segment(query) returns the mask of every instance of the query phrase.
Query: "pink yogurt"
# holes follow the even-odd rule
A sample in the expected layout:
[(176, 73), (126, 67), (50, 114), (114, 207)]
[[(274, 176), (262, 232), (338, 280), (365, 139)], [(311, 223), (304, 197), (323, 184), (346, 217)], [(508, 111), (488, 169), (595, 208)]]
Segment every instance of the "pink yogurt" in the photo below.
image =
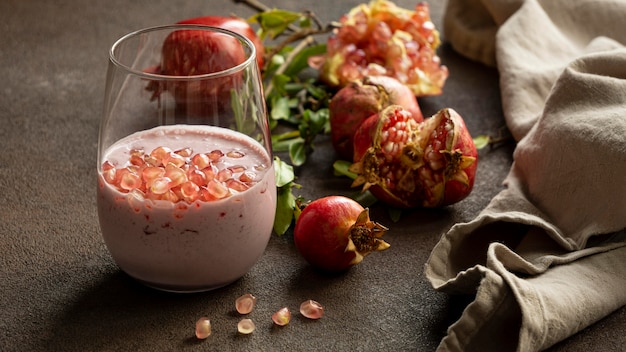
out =
[(170, 291), (188, 292), (209, 290), (224, 286), (242, 277), (256, 263), (263, 253), (271, 235), (276, 206), (276, 192), (272, 159), (258, 142), (243, 134), (219, 127), (174, 125), (157, 127), (153, 129), (136, 133), (117, 142), (105, 152), (102, 161), (107, 160), (118, 168), (127, 167), (131, 149), (151, 150), (159, 146), (165, 146), (174, 150), (191, 147), (195, 153), (205, 153), (217, 149), (224, 151), (240, 150), (245, 152), (246, 157), (230, 161), (225, 157), (222, 166), (243, 165), (249, 168), (256, 167), (257, 183), (243, 192), (234, 192), (225, 199), (211, 201), (177, 202), (140, 198), (124, 193), (105, 181), (100, 168), (97, 200), (101, 231), (107, 247), (119, 267), (131, 276), (149, 286)]

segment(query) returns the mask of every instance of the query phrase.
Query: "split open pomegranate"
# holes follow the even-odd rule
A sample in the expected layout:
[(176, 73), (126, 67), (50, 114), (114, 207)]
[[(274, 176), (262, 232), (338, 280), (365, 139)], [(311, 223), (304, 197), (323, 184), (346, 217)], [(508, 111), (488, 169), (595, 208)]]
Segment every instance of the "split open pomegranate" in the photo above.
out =
[(367, 119), (356, 132), (354, 138), (354, 163), (349, 169), (359, 175), (352, 184), (369, 190), (380, 200), (398, 208), (429, 207), (438, 207), (456, 203), (469, 195), (473, 187), (478, 157), (476, 148), (462, 117), (452, 109), (443, 109), (421, 123), (415, 122), (408, 111), (397, 105), (392, 105)]

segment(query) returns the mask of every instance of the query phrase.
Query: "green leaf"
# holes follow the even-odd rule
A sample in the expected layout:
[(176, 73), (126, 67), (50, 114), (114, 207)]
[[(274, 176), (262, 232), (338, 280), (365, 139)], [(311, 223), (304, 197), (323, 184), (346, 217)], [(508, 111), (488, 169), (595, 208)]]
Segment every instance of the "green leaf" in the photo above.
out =
[(306, 160), (306, 146), (303, 139), (302, 141), (296, 141), (289, 146), (289, 155), (292, 162), (294, 166), (300, 166), (304, 164)]
[(346, 176), (354, 180), (357, 176), (357, 174), (350, 171), (349, 170), (349, 169), (352, 164), (351, 162), (344, 160), (338, 160), (333, 163), (334, 176)]
[(274, 39), (285, 31), (290, 24), (302, 17), (301, 14), (285, 10), (277, 9), (270, 10), (258, 13), (249, 18), (249, 21), (260, 23), (261, 31), (260, 36), (262, 40), (268, 36), (272, 39)]
[(482, 149), (489, 145), (491, 139), (489, 136), (485, 135), (481, 135), (474, 138), (473, 139), (475, 145), (477, 149)]
[(286, 186), (291, 183), (295, 180), (295, 176), (294, 171), (292, 166), (284, 162), (278, 157), (274, 157), (275, 174), (275, 178), (276, 186), (280, 188)]
[(364, 207), (369, 207), (375, 204), (378, 200), (369, 190), (365, 191), (359, 192), (352, 197), (352, 198)]
[(291, 113), (289, 105), (289, 98), (282, 96), (273, 96), (271, 103), (270, 118), (274, 120), (284, 120), (289, 119)]
[(292, 58), (292, 60), (288, 67), (285, 69), (284, 74), (291, 76), (295, 76), (300, 73), (305, 69), (309, 67), (308, 61), (309, 57), (326, 53), (326, 44), (319, 44), (312, 46), (308, 47), (302, 50)]
[(296, 206), (295, 198), (292, 192), (292, 188), (290, 187), (283, 187), (278, 190), (277, 199), (277, 203), (276, 214), (273, 227), (275, 232), (279, 235), (283, 235), (289, 228), (294, 218), (294, 210)]

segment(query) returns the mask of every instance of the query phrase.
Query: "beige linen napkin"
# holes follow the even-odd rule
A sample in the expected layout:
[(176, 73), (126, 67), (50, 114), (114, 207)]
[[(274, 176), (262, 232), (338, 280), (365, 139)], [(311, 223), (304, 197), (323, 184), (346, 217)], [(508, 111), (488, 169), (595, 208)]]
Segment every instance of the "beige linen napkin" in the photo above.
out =
[(439, 347), (439, 351), (539, 351), (547, 348), (579, 331), (626, 304), (626, 46), (626, 2), (614, 0), (449, 0), (444, 22), (444, 36), (461, 54), (489, 65), (496, 65), (500, 73), (503, 109), (507, 124), (518, 144), (514, 152), (514, 163), (504, 182), (504, 188), (474, 220), (454, 226), (439, 240), (425, 266), (425, 274), (435, 289), (445, 292), (476, 295), (459, 320), (452, 325)]

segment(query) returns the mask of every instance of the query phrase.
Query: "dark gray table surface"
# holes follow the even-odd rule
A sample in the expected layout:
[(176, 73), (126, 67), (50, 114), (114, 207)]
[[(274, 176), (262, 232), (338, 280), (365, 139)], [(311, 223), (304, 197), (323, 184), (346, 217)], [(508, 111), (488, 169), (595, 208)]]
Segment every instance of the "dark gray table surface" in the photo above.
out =
[[(368, 257), (364, 263), (343, 274), (330, 276), (315, 271), (297, 254), (290, 232), (281, 237), (273, 235), (262, 259), (246, 276), (231, 285), (212, 292), (181, 295), (163, 293), (143, 287), (121, 272), (112, 260), (100, 236), (95, 201), (97, 139), (109, 45), (128, 31), (207, 14), (250, 16), (253, 11), (230, 1), (189, 0), (93, 1), (4, 0), (0, 2), (0, 70), (2, 81), (0, 100), (0, 351), (172, 351), (176, 350), (255, 351), (434, 351), (449, 325), (456, 321), (471, 297), (454, 297), (434, 291), (422, 275), (423, 266), (438, 238), (455, 223), (469, 221), (502, 189), (502, 182), (512, 162), (513, 143), (481, 152), (476, 185), (472, 194), (461, 203), (439, 210), (414, 210), (394, 224), (382, 206), (373, 206), (372, 217), (392, 228), (386, 236), (392, 249)], [(426, 117), (443, 107), (452, 107), (463, 115), (472, 134), (496, 134), (504, 125), (500, 103), (497, 71), (463, 59), (444, 43), (439, 54), (451, 73), (443, 95), (419, 100)], [(350, 194), (349, 180), (332, 176), (332, 163), (336, 157), (327, 137), (321, 136), (307, 164), (297, 170), (302, 196), (311, 199), (333, 194)], [(614, 350), (625, 343), (626, 309), (622, 309), (554, 347), (554, 351)], [(335, 20), (359, 0), (272, 1), (266, 4), (292, 10), (313, 9), (323, 21)], [(283, 305), (295, 310), (304, 299), (316, 299), (326, 307), (325, 318), (311, 322), (296, 314), (291, 324), (281, 329), (273, 326), (269, 316)], [(234, 310), (234, 299), (247, 291), (257, 296), (259, 305), (251, 315), (258, 327), (249, 337), (236, 334), (236, 325), (240, 318)], [(213, 323), (213, 335), (205, 341), (197, 341), (192, 334), (197, 317), (209, 315)], [(446, 1), (431, 1), (432, 18), (439, 29)], [(396, 1), (403, 7), (411, 8), (416, 1)]]

